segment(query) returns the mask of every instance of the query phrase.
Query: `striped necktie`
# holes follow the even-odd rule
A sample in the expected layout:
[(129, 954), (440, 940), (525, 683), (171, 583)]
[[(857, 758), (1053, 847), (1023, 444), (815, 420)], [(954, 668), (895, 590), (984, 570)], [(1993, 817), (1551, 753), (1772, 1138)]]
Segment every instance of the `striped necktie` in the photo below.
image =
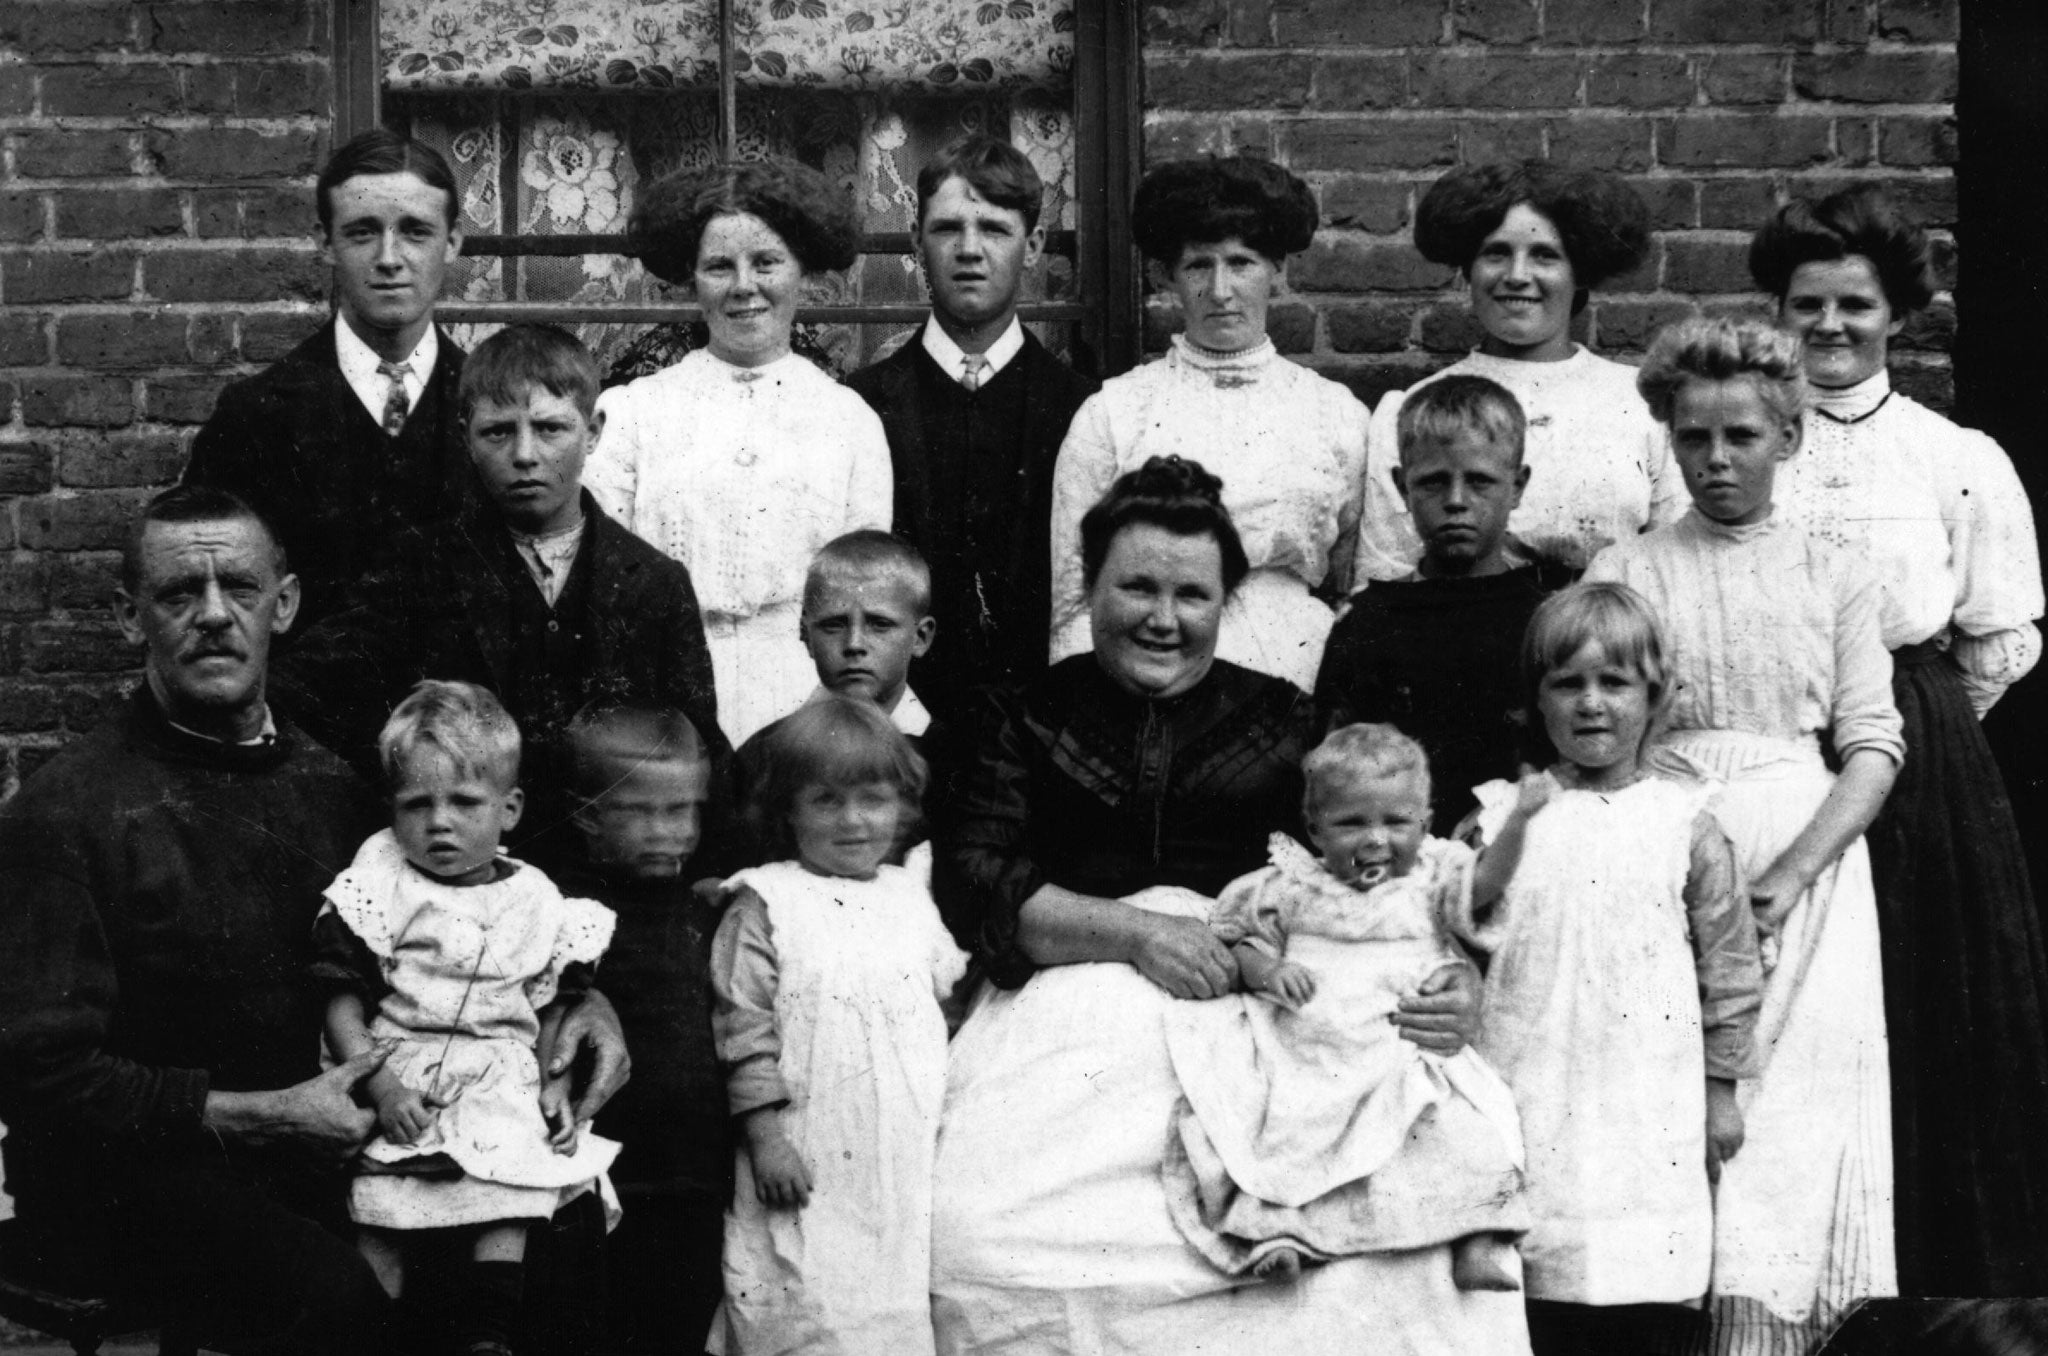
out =
[(380, 360), (377, 371), (390, 381), (381, 421), (384, 432), (389, 436), (396, 437), (401, 433), (411, 408), (404, 379), (411, 374), (410, 363), (392, 363)]
[(961, 385), (969, 392), (977, 392), (983, 380), (983, 373), (987, 365), (985, 357), (978, 354), (964, 354), (962, 360), (962, 368)]

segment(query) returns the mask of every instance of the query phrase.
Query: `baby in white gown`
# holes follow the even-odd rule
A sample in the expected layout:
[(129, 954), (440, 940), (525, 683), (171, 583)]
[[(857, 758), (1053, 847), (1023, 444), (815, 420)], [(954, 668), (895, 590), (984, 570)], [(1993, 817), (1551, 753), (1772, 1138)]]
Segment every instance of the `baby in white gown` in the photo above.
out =
[(1431, 784), (1422, 748), (1389, 725), (1350, 725), (1331, 734), (1305, 761), (1305, 820), (1320, 860), (1285, 835), (1273, 836), (1271, 865), (1225, 887), (1211, 925), (1237, 956), (1245, 997), (1215, 1003), (1178, 1005), (1167, 1021), (1169, 1046), (1185, 1099), (1171, 1130), (1163, 1174), (1175, 1221), (1194, 1248), (1224, 1270), (1290, 1280), (1306, 1260), (1453, 1244), (1453, 1279), (1463, 1289), (1516, 1289), (1520, 1270), (1511, 1237), (1527, 1228), (1519, 1123), (1509, 1088), (1468, 1048), (1441, 1058), (1399, 1038), (1389, 1020), (1400, 999), (1463, 959), (1452, 938), (1473, 939), (1516, 868), (1525, 822), (1547, 799), (1552, 783), (1540, 774), (1525, 779), (1517, 810), (1484, 852), (1427, 835)]

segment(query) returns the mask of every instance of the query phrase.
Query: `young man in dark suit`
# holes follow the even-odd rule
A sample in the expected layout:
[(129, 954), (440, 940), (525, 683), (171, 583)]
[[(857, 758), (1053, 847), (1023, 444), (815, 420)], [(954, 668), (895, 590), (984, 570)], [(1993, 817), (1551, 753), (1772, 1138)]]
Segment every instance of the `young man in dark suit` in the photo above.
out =
[(919, 215), (913, 234), (934, 307), (917, 337), (847, 381), (883, 419), (890, 446), (895, 482), (895, 531), (919, 549), (931, 566), (937, 634), (931, 649), (912, 666), (912, 686), (941, 721), (955, 717), (967, 690), (978, 684), (1022, 680), (1045, 668), (1050, 621), (1049, 547), (1052, 475), (1057, 453), (1075, 411), (1098, 386), (1051, 355), (1016, 318), (1023, 279), (1043, 253), (1042, 182), (1026, 156), (1003, 141), (973, 135), (941, 150), (918, 175)]
[(337, 308), (335, 319), (266, 371), (229, 386), (195, 439), (184, 482), (227, 489), (245, 498), (274, 525), (291, 553), (304, 589), (298, 634), (329, 614), (399, 528), (445, 517), (467, 497), (472, 476), (460, 435), (455, 396), (464, 354), (432, 321), (446, 270), (460, 250), (456, 185), (447, 163), (435, 150), (378, 128), (341, 146), (322, 171), (316, 189), (323, 258), (332, 267)]

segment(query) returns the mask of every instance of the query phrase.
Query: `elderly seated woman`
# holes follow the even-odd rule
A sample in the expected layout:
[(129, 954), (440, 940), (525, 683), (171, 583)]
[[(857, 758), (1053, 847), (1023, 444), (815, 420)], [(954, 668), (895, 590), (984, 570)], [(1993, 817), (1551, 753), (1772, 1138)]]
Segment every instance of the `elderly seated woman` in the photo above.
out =
[[(1215, 1270), (1175, 1229), (1159, 1177), (1178, 1086), (1169, 1061), (1163, 1019), (1173, 1001), (1218, 998), (1237, 986), (1236, 960), (1205, 926), (1211, 899), (1231, 879), (1263, 865), (1270, 833), (1299, 830), (1302, 759), (1316, 739), (1311, 702), (1295, 686), (1215, 658), (1224, 604), (1249, 567), (1217, 480), (1194, 463), (1158, 457), (1122, 477), (1081, 522), (1081, 551), (1093, 650), (1061, 661), (1023, 692), (995, 695), (975, 726), (981, 742), (941, 832), (935, 878), (942, 910), (991, 978), (953, 1046), (935, 1186), (933, 1305), (940, 1352), (1241, 1353), (1352, 1351), (1526, 1352), (1528, 1343), (1519, 1295), (1456, 1290), (1448, 1246), (1351, 1258), (1311, 1269), (1295, 1284), (1256, 1283)], [(1401, 1032), (1429, 1049), (1455, 1051), (1477, 1025), (1476, 983), (1468, 971), (1452, 970), (1439, 991), (1402, 1000)]]

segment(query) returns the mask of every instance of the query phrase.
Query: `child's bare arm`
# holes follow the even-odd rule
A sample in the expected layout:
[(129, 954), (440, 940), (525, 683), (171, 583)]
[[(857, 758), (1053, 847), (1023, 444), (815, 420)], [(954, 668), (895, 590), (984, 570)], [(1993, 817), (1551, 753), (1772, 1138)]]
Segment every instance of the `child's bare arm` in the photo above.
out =
[[(380, 1066), (364, 1080), (362, 1086), (377, 1110), (379, 1129), (396, 1144), (412, 1144), (432, 1126), (439, 1103), (404, 1085), (396, 1073), (387, 1066)], [(365, 1006), (359, 993), (341, 992), (329, 999), (325, 1023), (329, 1045), (335, 1056), (344, 1061), (375, 1049), (377, 1044), (368, 1027)]]
[(368, 1030), (365, 1007), (361, 995), (353, 992), (338, 992), (329, 999), (325, 1016), (325, 1026), (328, 1045), (337, 1061), (346, 1061), (373, 1048), (374, 1042)]
[(1519, 865), (1528, 821), (1546, 804), (1559, 787), (1549, 772), (1529, 770), (1519, 779), (1517, 803), (1492, 841), (1480, 852), (1473, 876), (1473, 904), (1475, 911), (1484, 910), (1496, 902), (1505, 891)]
[(1274, 955), (1270, 951), (1246, 939), (1233, 946), (1244, 991), (1261, 994), (1291, 1010), (1297, 1010), (1315, 995), (1314, 975), (1307, 968)]

